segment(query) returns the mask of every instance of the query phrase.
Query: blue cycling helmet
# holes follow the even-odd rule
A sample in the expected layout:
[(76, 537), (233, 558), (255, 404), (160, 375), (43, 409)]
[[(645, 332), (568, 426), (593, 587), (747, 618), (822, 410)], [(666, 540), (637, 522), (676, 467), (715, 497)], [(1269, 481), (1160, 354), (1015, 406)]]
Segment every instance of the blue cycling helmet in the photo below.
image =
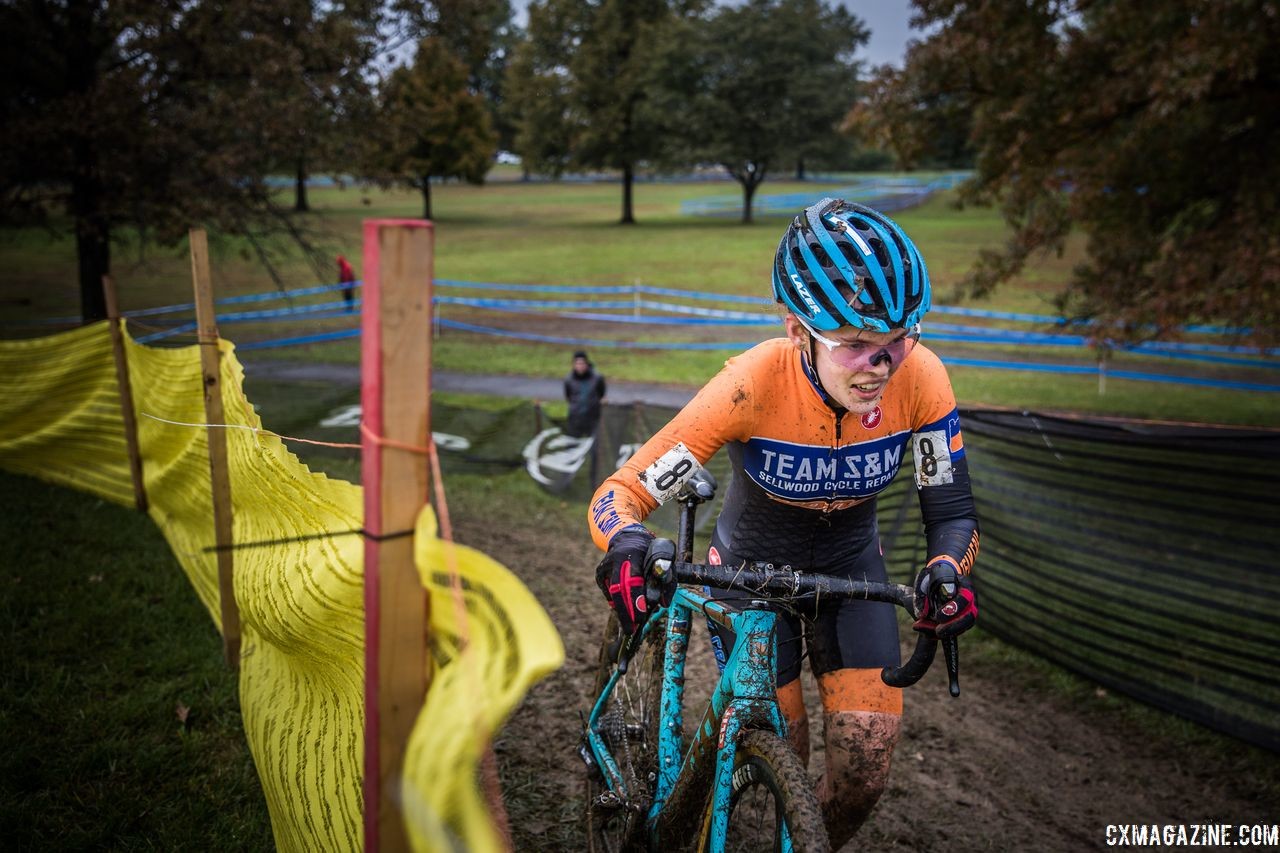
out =
[(772, 279), (774, 298), (817, 331), (832, 331), (845, 325), (877, 332), (914, 328), (931, 306), (930, 283), (924, 260), (915, 245), (892, 219), (867, 206), (827, 197), (798, 214), (784, 234), (776, 253)]

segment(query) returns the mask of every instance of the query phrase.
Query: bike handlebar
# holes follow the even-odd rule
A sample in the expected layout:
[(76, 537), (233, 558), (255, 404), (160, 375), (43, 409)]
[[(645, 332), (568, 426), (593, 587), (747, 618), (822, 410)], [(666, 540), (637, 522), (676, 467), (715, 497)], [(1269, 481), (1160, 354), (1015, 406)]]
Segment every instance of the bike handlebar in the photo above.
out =
[[(916, 590), (906, 585), (855, 580), (816, 573), (800, 572), (788, 567), (759, 562), (736, 567), (675, 561), (675, 545), (668, 540), (658, 539), (652, 543), (646, 563), (646, 586), (651, 602), (668, 604), (675, 584), (679, 583), (745, 591), (767, 598), (786, 599), (810, 595), (886, 602), (901, 606), (914, 618), (920, 617), (922, 602)], [(881, 679), (890, 686), (902, 688), (913, 685), (925, 675), (936, 654), (938, 638), (922, 632), (908, 661), (899, 667), (884, 667)], [(958, 645), (953, 637), (944, 641), (951, 696), (958, 696)]]

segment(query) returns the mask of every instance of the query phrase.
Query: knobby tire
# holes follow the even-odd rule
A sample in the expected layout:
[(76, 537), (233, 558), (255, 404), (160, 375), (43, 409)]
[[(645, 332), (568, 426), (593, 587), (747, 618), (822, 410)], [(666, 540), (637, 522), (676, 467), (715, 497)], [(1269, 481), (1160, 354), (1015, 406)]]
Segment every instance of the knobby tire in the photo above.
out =
[(781, 849), (781, 827), (784, 820), (795, 853), (828, 853), (830, 846), (818, 802), (805, 767), (789, 744), (773, 732), (754, 730), (745, 733), (737, 747), (734, 764), (734, 782), (724, 849), (728, 853), (743, 853), (747, 851), (777, 851)]
[[(630, 662), (628, 670), (615, 687), (603, 716), (606, 742), (633, 792), (629, 802), (614, 807), (602, 806), (597, 800), (607, 792), (602, 775), (589, 771), (586, 783), (586, 830), (589, 852), (594, 853), (627, 853), (648, 848), (643, 825), (652, 801), (657, 763), (658, 733), (660, 721), (660, 699), (666, 631), (664, 618), (654, 624), (646, 641)], [(610, 656), (610, 647), (620, 631), (616, 617), (611, 614), (600, 649), (592, 702), (598, 697), (614, 671), (617, 662)]]

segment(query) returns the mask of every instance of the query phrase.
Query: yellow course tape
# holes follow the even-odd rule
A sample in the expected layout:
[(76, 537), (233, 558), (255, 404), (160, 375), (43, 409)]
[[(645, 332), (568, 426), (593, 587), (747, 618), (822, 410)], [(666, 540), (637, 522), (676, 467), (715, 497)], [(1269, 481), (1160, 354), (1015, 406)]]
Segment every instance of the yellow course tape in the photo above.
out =
[[(261, 422), (243, 393), (243, 370), (229, 341), (220, 344), (223, 403), (228, 423), (251, 428), (226, 430), (231, 474), (235, 542), (279, 543), (235, 550), (234, 585), (242, 623), (240, 697), (245, 729), (270, 811), (276, 847), (281, 850), (358, 850), (362, 848), (363, 676), (363, 543), (357, 535), (324, 536), (361, 527), (361, 487), (308, 470)], [(420, 521), (414, 553), (432, 602), (434, 680), (409, 746), (404, 783), (406, 815), (416, 850), (496, 849), (496, 835), (475, 786), (476, 762), (488, 740), (535, 680), (558, 667), (564, 658), (559, 638), (532, 594), (500, 565), (476, 551), (439, 542), (429, 510)], [(129, 506), (134, 502), (106, 322), (39, 339), (0, 343), (0, 468), (34, 476)], [(136, 411), (155, 416), (137, 420), (149, 510), (216, 625), (220, 622), (206, 429), (177, 426), (205, 420), (198, 348), (152, 349), (125, 338)], [(455, 561), (465, 610), (456, 612), (448, 565)], [(457, 637), (470, 638), (460, 651)]]

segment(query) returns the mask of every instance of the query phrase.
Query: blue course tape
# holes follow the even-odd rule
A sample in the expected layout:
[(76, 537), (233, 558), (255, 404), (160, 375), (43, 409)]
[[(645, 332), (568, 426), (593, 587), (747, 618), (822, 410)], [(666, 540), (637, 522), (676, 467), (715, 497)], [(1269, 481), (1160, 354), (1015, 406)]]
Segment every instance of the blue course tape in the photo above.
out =
[[(583, 312), (557, 312), (553, 315), (571, 319), (639, 325), (670, 326), (772, 326), (779, 320), (773, 315), (705, 308), (642, 300), (638, 304), (626, 301), (602, 302), (583, 301), (478, 299), (462, 297), (436, 297), (438, 302), (515, 313), (537, 313), (545, 316), (547, 312), (527, 310), (531, 307), (582, 307), (630, 309), (637, 307), (646, 309), (691, 314), (708, 319), (646, 315), (637, 316)], [(928, 324), (927, 333), (928, 340), (948, 342), (1036, 347), (1042, 346), (1079, 347), (1088, 345), (1089, 341), (1084, 336), (949, 324)], [(1161, 347), (1140, 345), (1129, 349), (1155, 357), (1172, 357), (1207, 362), (1273, 369), (1280, 369), (1280, 362), (1163, 351)]]
[[(308, 305), (258, 311), (240, 312), (218, 315), (217, 321), (221, 323), (253, 322), (268, 319), (276, 319), (299, 315), (312, 315), (322, 312), (354, 313), (362, 306), (362, 300), (354, 300), (348, 310), (348, 304), (345, 300)], [(312, 316), (306, 316), (305, 319), (316, 319)]]
[(629, 285), (615, 286), (540, 285), (536, 284), (518, 284), (479, 282), (451, 279), (435, 279), (433, 283), (438, 286), (447, 286), (468, 289), (498, 290), (555, 293), (565, 292), (582, 293), (634, 293), (634, 287)]
[[(1118, 370), (1107, 370), (1105, 375), (1112, 378), (1194, 385), (1241, 390), (1269, 392), (1280, 392), (1280, 385), (1163, 374)], [(1097, 367), (1086, 365), (1045, 364), (1021, 362), (1008, 362), (948, 357), (944, 362), (949, 366), (961, 366), (994, 369), (1025, 370), (1036, 372), (1097, 375)]]
[(242, 351), (325, 342), (356, 337), (360, 337), (361, 331), (359, 328), (291, 338), (260, 341), (236, 345), (237, 350)]
[[(454, 279), (435, 279), (434, 285), (470, 289), (542, 293), (658, 295), (698, 300), (769, 306), (773, 301), (763, 297), (665, 288), (642, 285), (594, 286), (523, 284), (469, 281)], [(1042, 314), (995, 311), (955, 306), (934, 305), (932, 311), (942, 314), (1061, 326), (1081, 326), (1086, 324), (1069, 322), (1064, 317)], [(356, 282), (314, 286), (272, 293), (249, 294), (223, 298), (215, 301), (216, 306), (296, 298), (363, 286), (361, 280)], [(153, 316), (194, 310), (194, 303), (179, 304), (124, 312), (123, 316), (130, 318)], [(1251, 348), (1157, 342), (1139, 344), (1140, 349), (1156, 348), (1187, 349), (1203, 346), (1219, 351), (1250, 353)], [(1245, 334), (1250, 330), (1220, 326), (1196, 324), (1183, 327), (1182, 331), (1197, 334), (1234, 335)], [(548, 299), (546, 307), (615, 307), (614, 303), (583, 305), (556, 305)], [(47, 318), (46, 323), (79, 322), (79, 317)], [(436, 297), (440, 301), (448, 303), (461, 297)]]
[(708, 317), (656, 317), (652, 315), (638, 316), (618, 314), (599, 314), (588, 312), (557, 312), (552, 315), (565, 318), (653, 326), (738, 326), (759, 327), (774, 324), (772, 323), (763, 323), (757, 320)]
[(164, 339), (177, 335), (196, 330), (197, 324), (193, 322), (178, 325), (169, 329), (141, 336), (134, 339), (136, 343), (145, 344)]
[[(501, 337), (550, 343), (601, 348), (622, 348), (660, 350), (728, 350), (741, 351), (757, 345), (760, 341), (718, 342), (672, 342), (622, 341), (555, 336), (505, 330), (450, 320), (442, 319), (437, 322), (443, 328)], [(1272, 384), (1123, 370), (1108, 370), (1105, 374), (1115, 379), (1181, 384), (1269, 393), (1280, 392), (1280, 385)], [(946, 363), (954, 366), (1079, 375), (1097, 375), (1098, 367), (1088, 365), (1048, 364), (948, 357)], [(312, 335), (239, 344), (236, 349), (243, 351), (324, 342), (357, 337), (361, 334), (359, 328)]]
[[(348, 287), (357, 288), (362, 287), (362, 282), (358, 281), (349, 284), (323, 285), (271, 293), (249, 294), (223, 298), (215, 301), (215, 305), (239, 304), (292, 298), (342, 290)], [(194, 302), (173, 305), (122, 312), (122, 316), (129, 318), (152, 316), (195, 310)]]
[(437, 304), (447, 304), (486, 308), (504, 308), (512, 310), (550, 308), (566, 308), (634, 309), (636, 303), (632, 300), (616, 300), (612, 301), (596, 300), (542, 300), (520, 299), (491, 299), (471, 297), (441, 296), (433, 296), (433, 302)]
[(636, 292), (653, 295), (681, 297), (698, 300), (734, 302), (765, 306), (776, 304), (772, 299), (734, 294), (692, 291), (639, 285), (635, 288)]
[(561, 344), (611, 348), (625, 347), (634, 349), (681, 350), (742, 350), (756, 345), (760, 341), (736, 342), (678, 342), (616, 341), (521, 333), (447, 320), (440, 320), (439, 324), (444, 328), (502, 337), (509, 337), (518, 339)]
[(717, 317), (736, 320), (747, 320), (763, 324), (781, 324), (781, 315), (774, 314), (718, 309), (705, 308), (697, 306), (689, 306), (673, 303), (648, 300), (640, 300), (640, 307), (645, 309), (709, 317)]

